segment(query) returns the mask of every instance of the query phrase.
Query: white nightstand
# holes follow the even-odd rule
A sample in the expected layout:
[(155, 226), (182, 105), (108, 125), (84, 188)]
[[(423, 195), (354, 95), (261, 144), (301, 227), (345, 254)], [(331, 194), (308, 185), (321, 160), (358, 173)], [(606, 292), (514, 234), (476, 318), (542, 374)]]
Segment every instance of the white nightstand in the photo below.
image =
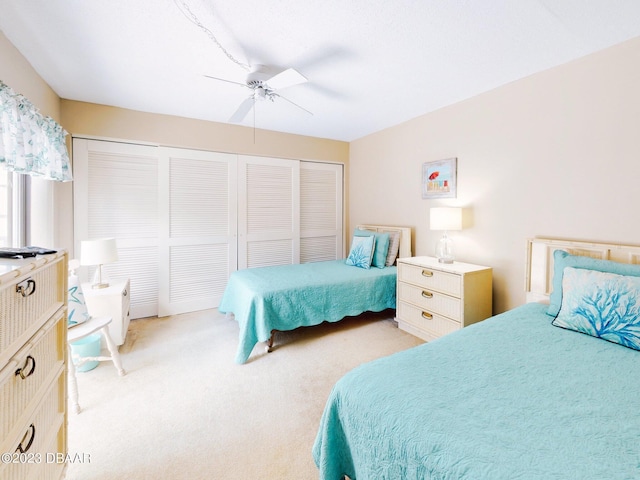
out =
[(451, 264), (439, 263), (436, 258), (424, 256), (398, 259), (397, 294), (397, 306), (396, 319), (400, 328), (427, 341), (432, 340), (476, 322), (486, 319), (492, 315), (492, 268), (459, 262)]
[(111, 316), (113, 320), (109, 326), (109, 332), (116, 345), (122, 345), (125, 341), (130, 321), (130, 283), (128, 278), (126, 281), (118, 282), (110, 282), (110, 287), (99, 289), (93, 289), (90, 283), (82, 283), (82, 289), (89, 314), (93, 317)]

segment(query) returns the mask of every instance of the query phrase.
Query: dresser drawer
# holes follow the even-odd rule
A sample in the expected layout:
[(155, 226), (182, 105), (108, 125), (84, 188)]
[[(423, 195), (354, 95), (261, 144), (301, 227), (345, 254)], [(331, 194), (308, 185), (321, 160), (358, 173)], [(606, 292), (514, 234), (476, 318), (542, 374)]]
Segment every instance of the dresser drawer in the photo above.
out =
[(64, 257), (60, 257), (27, 273), (16, 271), (20, 274), (15, 280), (5, 284), (0, 284), (0, 359), (7, 362), (18, 350), (37, 330), (50, 317), (64, 304), (66, 297), (66, 279), (67, 275)]
[(407, 264), (400, 262), (398, 265), (398, 282), (407, 282), (427, 289), (434, 290), (453, 296), (459, 297), (461, 293), (462, 278), (458, 275), (422, 266)]
[(398, 283), (398, 297), (399, 301), (405, 301), (413, 304), (418, 308), (442, 315), (456, 321), (461, 321), (461, 300), (458, 298), (442, 294), (436, 291), (418, 287), (414, 285), (405, 283)]
[(43, 396), (42, 388), (46, 389), (57, 375), (65, 360), (66, 348), (66, 335), (67, 327), (65, 313), (62, 308), (11, 360), (0, 372), (0, 410), (2, 414), (0, 418), (0, 438), (6, 438), (16, 424), (23, 412), (29, 409), (30, 404)]
[(460, 329), (461, 324), (437, 313), (429, 312), (419, 308), (414, 305), (403, 302), (399, 302), (397, 309), (397, 318), (399, 322), (405, 322), (411, 325), (420, 331), (431, 333), (428, 337), (437, 338)]
[[(34, 414), (25, 420), (21, 428), (12, 430), (11, 438), (7, 444), (0, 446), (3, 453), (20, 453), (22, 448), (24, 461), (0, 465), (0, 478), (8, 480), (14, 480), (30, 478), (47, 478), (43, 473), (47, 470), (51, 473), (62, 473), (62, 468), (56, 467), (46, 468), (47, 453), (55, 452), (66, 443), (65, 434), (66, 383), (64, 368), (60, 368), (58, 377), (52, 382), (42, 398)], [(50, 450), (55, 446), (57, 450)]]

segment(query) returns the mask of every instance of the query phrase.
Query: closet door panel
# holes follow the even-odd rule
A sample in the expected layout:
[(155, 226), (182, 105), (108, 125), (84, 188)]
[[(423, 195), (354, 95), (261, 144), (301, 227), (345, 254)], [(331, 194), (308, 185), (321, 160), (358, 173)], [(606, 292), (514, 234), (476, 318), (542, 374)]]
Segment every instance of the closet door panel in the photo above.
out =
[[(158, 148), (153, 146), (74, 138), (73, 142), (74, 188), (74, 219), (75, 257), (79, 259), (81, 255), (80, 245), (82, 240), (110, 237), (116, 238), (119, 259), (117, 263), (103, 265), (103, 274), (112, 281), (123, 281), (129, 277), (131, 288), (131, 319), (157, 315), (158, 291)], [(91, 278), (96, 267), (89, 267), (87, 272), (80, 272), (85, 281)]]
[(300, 259), (301, 263), (339, 259), (343, 257), (343, 166), (338, 164), (309, 162), (303, 161), (300, 165)]
[(224, 291), (228, 277), (236, 269), (237, 235), (236, 174), (237, 155), (172, 148), (161, 148), (161, 206), (162, 216), (160, 234), (161, 242), (161, 277), (159, 311), (161, 316), (217, 307)]
[(264, 157), (239, 156), (238, 163), (238, 269), (242, 268), (299, 263), (300, 228), (299, 219), (299, 161)]

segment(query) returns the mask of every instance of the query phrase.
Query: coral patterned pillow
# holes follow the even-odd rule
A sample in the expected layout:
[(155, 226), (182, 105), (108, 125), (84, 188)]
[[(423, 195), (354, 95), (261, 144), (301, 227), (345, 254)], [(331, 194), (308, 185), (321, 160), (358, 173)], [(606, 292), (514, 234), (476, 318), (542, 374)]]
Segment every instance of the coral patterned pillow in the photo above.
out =
[(563, 296), (559, 315), (552, 321), (553, 325), (587, 334), (640, 351), (640, 277), (626, 276), (570, 267), (565, 267), (562, 284)]
[(359, 267), (361, 268), (370, 269), (372, 263), (373, 253), (374, 253), (375, 239), (374, 235), (369, 236), (355, 236), (353, 237), (351, 249), (345, 264)]

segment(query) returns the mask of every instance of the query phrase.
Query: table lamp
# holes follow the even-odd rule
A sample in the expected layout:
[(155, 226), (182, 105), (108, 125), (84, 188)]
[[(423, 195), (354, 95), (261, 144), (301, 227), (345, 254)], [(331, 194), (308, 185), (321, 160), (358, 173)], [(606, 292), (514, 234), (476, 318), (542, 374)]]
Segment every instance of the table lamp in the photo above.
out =
[(430, 230), (436, 230), (443, 231), (443, 235), (439, 240), (436, 246), (436, 256), (440, 263), (453, 263), (454, 257), (453, 242), (447, 233), (449, 231), (462, 230), (462, 209), (459, 207), (434, 207), (430, 209)]
[(81, 241), (81, 258), (80, 263), (83, 265), (97, 265), (97, 281), (91, 287), (95, 289), (108, 287), (110, 283), (103, 281), (102, 274), (102, 265), (116, 262), (118, 258), (116, 243), (115, 238), (105, 238), (101, 239)]

